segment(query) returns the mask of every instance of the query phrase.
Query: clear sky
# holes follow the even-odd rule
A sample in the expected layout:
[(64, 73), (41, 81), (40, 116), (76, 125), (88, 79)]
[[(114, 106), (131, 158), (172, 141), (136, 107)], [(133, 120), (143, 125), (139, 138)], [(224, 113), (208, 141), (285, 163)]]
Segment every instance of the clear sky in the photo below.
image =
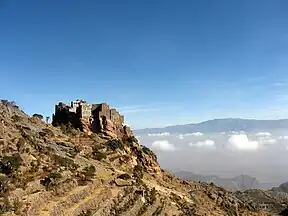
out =
[(59, 101), (68, 102), (73, 99), (82, 98), (91, 103), (106, 102), (119, 109), (126, 116), (126, 122), (134, 128), (150, 127), (203, 121), (209, 119), (227, 117), (237, 117), (262, 119), (273, 118), (288, 118), (288, 0), (224, 0), (220, 1), (210, 0), (193, 1), (189, 0), (174, 1), (160, 0), (137, 1), (133, 0), (111, 0), (107, 1), (89, 0), (85, 1), (67, 0), (0, 0), (0, 97), (16, 101), (28, 114), (39, 113), (51, 116), (55, 104)]

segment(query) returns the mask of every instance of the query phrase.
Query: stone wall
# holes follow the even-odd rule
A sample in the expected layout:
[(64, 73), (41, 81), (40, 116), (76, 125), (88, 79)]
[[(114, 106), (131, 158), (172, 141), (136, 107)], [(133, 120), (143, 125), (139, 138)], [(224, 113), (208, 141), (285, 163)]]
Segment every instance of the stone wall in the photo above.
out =
[(80, 104), (80, 107), (79, 107), (81, 111), (81, 117), (84, 118), (88, 118), (92, 115), (91, 110), (91, 106), (86, 103)]
[(111, 109), (110, 112), (110, 116), (111, 116), (110, 120), (116, 125), (114, 126), (122, 126), (122, 125), (124, 122), (124, 117), (120, 115), (120, 113), (115, 109)]
[[(115, 109), (110, 109), (109, 105), (105, 103), (99, 104), (94, 104), (90, 105), (84, 101), (81, 100), (71, 101), (71, 106), (66, 105), (61, 103), (55, 106), (55, 113), (53, 116), (53, 121), (55, 125), (64, 124), (69, 122), (79, 127), (78, 122), (74, 119), (78, 119), (80, 121), (85, 119), (89, 119), (90, 125), (94, 133), (99, 133), (105, 130), (104, 126), (107, 122), (109, 120), (115, 129), (119, 130), (123, 127), (124, 121), (124, 116), (120, 115), (120, 113)], [(76, 112), (75, 110), (76, 107)]]

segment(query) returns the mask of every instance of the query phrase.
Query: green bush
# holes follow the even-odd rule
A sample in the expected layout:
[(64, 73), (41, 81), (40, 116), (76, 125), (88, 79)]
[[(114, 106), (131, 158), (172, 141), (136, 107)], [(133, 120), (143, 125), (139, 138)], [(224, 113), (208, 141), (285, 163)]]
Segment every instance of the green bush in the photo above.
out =
[(14, 155), (12, 156), (4, 156), (1, 161), (0, 164), (0, 172), (5, 174), (8, 175), (14, 172), (15, 171), (17, 171), (21, 164), (21, 157), (18, 155)]
[(88, 211), (83, 211), (77, 216), (92, 216), (92, 214), (91, 210), (86, 210)]
[(118, 179), (127, 180), (131, 179), (131, 176), (127, 173), (123, 173), (125, 174), (121, 174), (117, 177)]
[(9, 185), (8, 181), (9, 183), (8, 177), (2, 176), (0, 178), (0, 197), (4, 197), (4, 194), (9, 191)]
[(100, 151), (96, 151), (92, 153), (93, 160), (94, 159), (101, 161), (102, 159), (106, 159), (107, 158), (107, 154), (106, 153), (98, 152)]
[(69, 158), (60, 156), (58, 155), (54, 155), (54, 159), (56, 164), (67, 168), (73, 169), (77, 169), (79, 166), (76, 164), (75, 164), (73, 160)]
[(38, 118), (42, 120), (44, 118), (43, 115), (39, 114), (35, 114), (37, 113), (33, 114), (33, 117)]
[(132, 137), (127, 138), (127, 142), (134, 143), (138, 143), (138, 139), (134, 136), (130, 136)]
[(123, 150), (124, 148), (124, 147), (123, 143), (119, 140), (113, 139), (115, 140), (109, 140), (106, 144), (108, 149), (116, 151), (114, 150), (118, 149)]
[(51, 129), (45, 128), (42, 130), (45, 134), (46, 135), (49, 137), (54, 137), (54, 133)]
[(81, 152), (82, 148), (79, 146), (75, 146), (70, 150), (69, 151), (69, 152), (72, 158), (75, 158), (77, 154)]
[(153, 151), (152, 151), (147, 147), (142, 145), (141, 147), (143, 152), (144, 153), (148, 155), (154, 155)]
[(74, 133), (75, 129), (74, 131), (73, 125), (69, 122), (68, 124), (62, 124), (60, 125), (60, 129), (61, 129), (63, 133), (67, 134), (71, 134)]
[(144, 174), (143, 173), (143, 167), (140, 165), (138, 164), (134, 167), (133, 172), (133, 176), (136, 178), (142, 179)]
[(83, 174), (84, 174), (86, 182), (88, 179), (88, 181), (92, 179), (95, 175), (96, 170), (95, 166), (91, 165), (89, 166), (84, 168)]
[(49, 178), (54, 179), (58, 179), (62, 177), (61, 173), (57, 172), (51, 172), (53, 173), (49, 173), (48, 176)]
[(92, 158), (101, 161), (99, 160), (105, 159), (107, 158), (107, 154), (105, 153), (100, 152), (99, 150), (104, 149), (102, 148), (106, 148), (105, 147), (98, 144), (94, 144), (96, 145), (93, 145), (92, 150)]
[(13, 115), (11, 118), (13, 122), (18, 122), (22, 120), (22, 117), (21, 117), (17, 115)]

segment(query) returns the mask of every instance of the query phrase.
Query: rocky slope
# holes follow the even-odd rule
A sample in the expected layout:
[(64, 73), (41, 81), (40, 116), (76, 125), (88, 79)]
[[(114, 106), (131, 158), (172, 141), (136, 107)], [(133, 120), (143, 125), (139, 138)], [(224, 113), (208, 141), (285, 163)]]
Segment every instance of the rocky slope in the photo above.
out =
[(239, 199), (244, 200), (248, 203), (250, 203), (255, 209), (268, 211), (269, 212), (274, 215), (288, 215), (288, 183), (284, 183), (279, 186), (280, 187), (275, 187), (269, 190), (262, 190), (254, 189), (243, 191), (242, 192), (238, 191), (235, 194)]
[(16, 107), (10, 104), (0, 102), (0, 213), (4, 215), (48, 215), (54, 216), (63, 215), (77, 216), (144, 215), (212, 215), (270, 215), (267, 213), (258, 211), (251, 205), (223, 189), (212, 184), (184, 181), (161, 169), (158, 165), (156, 155), (146, 147), (140, 145), (133, 135), (127, 136), (127, 132), (123, 131), (124, 135), (120, 140), (118, 135), (113, 133), (113, 126), (111, 125), (102, 134), (84, 133), (64, 125), (57, 127), (45, 123), (36, 117), (30, 117)]

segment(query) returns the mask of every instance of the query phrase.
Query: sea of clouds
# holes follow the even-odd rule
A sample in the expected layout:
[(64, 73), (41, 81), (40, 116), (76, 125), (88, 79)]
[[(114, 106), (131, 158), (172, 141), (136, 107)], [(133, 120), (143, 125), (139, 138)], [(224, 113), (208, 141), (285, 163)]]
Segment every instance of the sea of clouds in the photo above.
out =
[(279, 182), (288, 181), (288, 172), (286, 172), (288, 165), (288, 131), (272, 131), (274, 132), (263, 131), (259, 132), (231, 131), (230, 132), (212, 133), (205, 134), (201, 132), (181, 134), (164, 132), (165, 133), (145, 134), (141, 134), (137, 136), (141, 143), (156, 152), (159, 162), (165, 168), (174, 171), (184, 170), (206, 175), (215, 174), (222, 177), (230, 177), (242, 174), (247, 174), (253, 176), (262, 181), (269, 182)]

